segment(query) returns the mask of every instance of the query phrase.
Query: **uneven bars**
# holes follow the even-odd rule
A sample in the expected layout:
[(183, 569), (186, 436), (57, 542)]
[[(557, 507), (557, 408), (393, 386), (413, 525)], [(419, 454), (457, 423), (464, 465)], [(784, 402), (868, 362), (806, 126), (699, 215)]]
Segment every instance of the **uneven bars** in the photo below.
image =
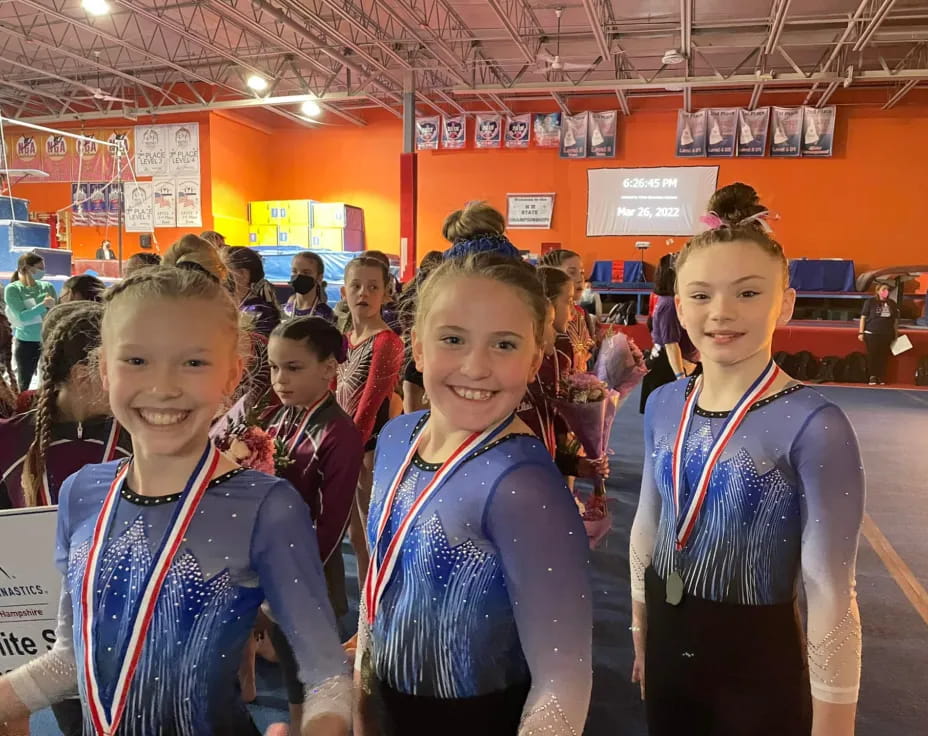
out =
[(14, 119), (8, 118), (0, 115), (0, 121), (17, 126), (21, 126), (37, 130), (67, 137), (82, 141), (105, 145), (115, 148), (119, 148), (119, 144), (100, 139), (92, 138), (46, 127)]

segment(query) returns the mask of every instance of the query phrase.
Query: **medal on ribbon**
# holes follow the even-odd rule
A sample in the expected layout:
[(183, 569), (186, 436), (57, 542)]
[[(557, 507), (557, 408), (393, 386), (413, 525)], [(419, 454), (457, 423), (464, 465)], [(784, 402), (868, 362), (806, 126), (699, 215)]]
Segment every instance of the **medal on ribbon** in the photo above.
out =
[[(778, 378), (781, 369), (771, 360), (763, 372), (740, 399), (729, 414), (721, 430), (711, 446), (699, 476), (698, 483), (682, 509), (685, 474), (683, 454), (685, 439), (689, 431), (701, 391), (703, 375), (697, 377), (691, 392), (685, 401), (673, 448), (672, 472), (675, 530), (674, 548), (677, 553), (683, 550), (691, 537), (706, 498), (712, 474), (727, 445), (753, 405), (763, 398)], [(666, 580), (666, 601), (677, 606), (682, 600), (685, 586), (681, 573), (674, 565)]]
[[(308, 426), (317, 412), (330, 396), (330, 392), (327, 392), (310, 406), (303, 411), (303, 415), (295, 430), (290, 436), (285, 445), (288, 457), (292, 457), (292, 454), (299, 445)], [(276, 437), (281, 438), (284, 424), (283, 417), (280, 421), (276, 423), (271, 427), (276, 430)], [(286, 409), (282, 414), (286, 416)]]
[(402, 546), (415, 518), (427, 502), (460, 467), (471, 458), (472, 454), (498, 437), (514, 420), (515, 414), (481, 432), (472, 433), (451, 455), (440, 467), (419, 494), (400, 522), (386, 550), (380, 555), (380, 546), (396, 495), (405, 475), (415, 456), (424, 435), (425, 425), (411, 442), (409, 449), (388, 490), (377, 524), (377, 530), (363, 592), (369, 624), (374, 623), (381, 599), (394, 571)]
[(102, 697), (103, 683), (98, 682), (95, 665), (96, 649), (93, 635), (96, 619), (96, 593), (101, 582), (98, 578), (106, 539), (115, 518), (118, 501), (130, 464), (126, 463), (119, 468), (106, 496), (92, 534), (80, 600), (82, 615), (81, 637), (84, 645), (83, 663), (89, 712), (96, 736), (114, 736), (123, 717), (130, 689), (162, 587), (199, 503), (206, 491), (221, 457), (219, 450), (209, 443), (187, 483), (177, 505), (160, 546), (153, 554), (153, 563), (141, 588), (141, 595), (130, 614), (130, 635), (117, 655), (118, 669), (111, 703), (105, 704)]
[[(108, 436), (103, 445), (103, 453), (101, 462), (106, 463), (115, 459), (120, 429), (118, 422), (112, 418), (110, 429)], [(43, 472), (41, 488), (39, 490), (38, 506), (48, 506), (52, 505), (50, 488), (51, 487), (46, 467)]]

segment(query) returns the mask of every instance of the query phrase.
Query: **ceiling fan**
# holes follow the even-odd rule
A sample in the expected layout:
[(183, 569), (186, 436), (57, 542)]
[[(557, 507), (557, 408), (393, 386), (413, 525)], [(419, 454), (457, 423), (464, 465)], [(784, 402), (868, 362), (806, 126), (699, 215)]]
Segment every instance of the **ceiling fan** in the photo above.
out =
[[(81, 97), (73, 98), (77, 100), (93, 100), (109, 102), (131, 103), (135, 101), (109, 94), (100, 87), (100, 78), (98, 74), (98, 87), (93, 87), (89, 86), (79, 81), (75, 81), (74, 83), (87, 91), (89, 94)], [(99, 51), (95, 51), (94, 56), (99, 59), (100, 54)]]
[(547, 72), (586, 71), (596, 66), (598, 62), (594, 62), (590, 64), (581, 64), (570, 62), (562, 61), (559, 54), (560, 48), (560, 39), (561, 19), (564, 8), (559, 6), (555, 11), (557, 19), (556, 44), (555, 54), (553, 55), (545, 49), (541, 49), (536, 56), (540, 71)]

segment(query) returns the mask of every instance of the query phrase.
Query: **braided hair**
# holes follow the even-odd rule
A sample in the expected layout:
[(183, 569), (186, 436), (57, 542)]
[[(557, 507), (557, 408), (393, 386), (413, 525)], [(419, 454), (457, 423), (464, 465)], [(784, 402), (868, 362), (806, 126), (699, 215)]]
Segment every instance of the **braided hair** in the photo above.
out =
[(100, 343), (103, 307), (95, 302), (81, 300), (58, 305), (49, 312), (43, 325), (42, 344), (43, 357), (40, 376), (40, 384), (35, 404), (34, 439), (25, 458), (22, 475), (22, 486), (26, 506), (36, 506), (38, 501), (38, 491), (45, 473), (47, 452), (51, 441), (52, 429), (58, 414), (57, 400), (60, 390), (70, 379), (72, 370), (75, 366), (88, 363), (95, 359)]
[(0, 310), (0, 379), (5, 379), (5, 384), (14, 392), (18, 392), (17, 380), (12, 367), (13, 337), (13, 329), (8, 319), (4, 313)]

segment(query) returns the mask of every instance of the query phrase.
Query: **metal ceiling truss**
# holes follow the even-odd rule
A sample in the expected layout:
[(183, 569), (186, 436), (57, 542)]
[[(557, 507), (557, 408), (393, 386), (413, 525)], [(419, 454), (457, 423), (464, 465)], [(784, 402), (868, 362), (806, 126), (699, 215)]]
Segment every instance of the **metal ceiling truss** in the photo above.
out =
[[(885, 110), (898, 105), (928, 76), (928, 9), (898, 6), (897, 0), (852, 0), (847, 13), (820, 12), (790, 0), (772, 0), (759, 13), (756, 2), (705, 11), (692, 0), (679, 0), (679, 7), (658, 15), (612, 0), (578, 0), (562, 6), (567, 23), (559, 38), (553, 38), (555, 2), (540, 5), (532, 0), (177, 0), (111, 0), (113, 13), (95, 18), (82, 11), (75, 0), (0, 0), (0, 112), (30, 119), (83, 120), (262, 107), (289, 121), (308, 123), (296, 110), (300, 102), (314, 96), (325, 110), (352, 124), (365, 124), (353, 110), (377, 106), (401, 117), (403, 89), (413, 88), (420, 111), (470, 113), (484, 106), (511, 115), (514, 100), (539, 93), (567, 112), (572, 94), (615, 93), (619, 108), (628, 116), (635, 95), (676, 90), (687, 110), (693, 106), (693, 91), (717, 89), (742, 90), (750, 107), (758, 106), (764, 94), (790, 89), (808, 91), (807, 104), (828, 105), (842, 86), (880, 86), (887, 91)], [(549, 70), (538, 61), (540, 49), (557, 39), (563, 59), (591, 65), (570, 76)], [(686, 63), (669, 67), (659, 61), (669, 48), (678, 48)], [(246, 83), (250, 74), (265, 77), (269, 87), (259, 96)]]

